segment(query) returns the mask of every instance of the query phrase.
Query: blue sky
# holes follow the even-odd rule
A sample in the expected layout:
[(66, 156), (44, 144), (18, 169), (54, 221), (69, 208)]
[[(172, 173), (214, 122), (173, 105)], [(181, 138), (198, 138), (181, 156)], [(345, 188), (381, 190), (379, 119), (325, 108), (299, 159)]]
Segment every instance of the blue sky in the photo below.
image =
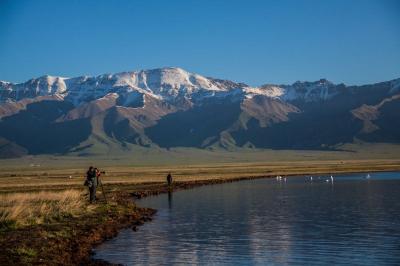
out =
[(167, 66), (177, 66), (207, 76), (229, 79), (255, 85), (266, 83), (291, 83), (297, 80), (316, 80), (324, 77), (336, 83), (363, 84), (400, 78), (400, 1), (381, 0), (377, 1), (360, 0), (292, 1), (215, 0), (145, 1), (89, 1), (43, 1), (0, 0), (0, 80), (20, 82), (45, 74), (65, 76), (94, 75)]

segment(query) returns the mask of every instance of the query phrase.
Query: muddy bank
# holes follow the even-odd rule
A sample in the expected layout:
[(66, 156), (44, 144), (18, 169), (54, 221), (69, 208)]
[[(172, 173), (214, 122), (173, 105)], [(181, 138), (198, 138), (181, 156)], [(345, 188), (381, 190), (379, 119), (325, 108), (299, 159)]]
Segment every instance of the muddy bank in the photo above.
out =
[(2, 228), (0, 232), (0, 244), (2, 252), (0, 254), (0, 265), (110, 265), (109, 263), (91, 260), (91, 252), (92, 248), (108, 239), (115, 237), (122, 228), (137, 226), (152, 219), (151, 217), (157, 211), (147, 208), (138, 208), (130, 199), (129, 194), (122, 192), (110, 194), (112, 201), (108, 205), (100, 203), (96, 210), (89, 214), (85, 214), (78, 217), (63, 217), (58, 221), (54, 221), (48, 224), (28, 226), (21, 228)]

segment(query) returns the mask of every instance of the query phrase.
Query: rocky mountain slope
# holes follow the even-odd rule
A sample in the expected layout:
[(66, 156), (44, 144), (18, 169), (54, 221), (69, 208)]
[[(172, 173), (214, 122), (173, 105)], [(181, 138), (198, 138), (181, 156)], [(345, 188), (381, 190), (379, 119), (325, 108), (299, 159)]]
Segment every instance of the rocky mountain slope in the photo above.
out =
[(135, 146), (168, 148), (173, 147), (220, 148), (229, 149), (239, 147), (286, 149), (333, 149), (339, 144), (352, 142), (357, 139), (362, 141), (400, 143), (400, 119), (400, 79), (363, 86), (347, 86), (343, 84), (334, 84), (324, 79), (313, 82), (297, 82), (291, 85), (277, 85), (271, 84), (255, 87), (230, 81), (204, 77), (178, 68), (163, 68), (150, 70), (101, 75), (96, 77), (85, 76), (72, 78), (45, 76), (17, 84), (0, 81), (0, 156), (9, 157), (30, 154), (76, 153), (82, 155), (89, 155), (93, 153), (106, 153), (112, 150), (130, 150)]

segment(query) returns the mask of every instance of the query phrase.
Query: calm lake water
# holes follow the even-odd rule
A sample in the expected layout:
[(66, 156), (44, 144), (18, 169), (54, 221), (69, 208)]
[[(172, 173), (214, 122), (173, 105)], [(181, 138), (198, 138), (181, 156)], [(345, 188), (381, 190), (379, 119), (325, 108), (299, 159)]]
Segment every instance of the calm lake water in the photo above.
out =
[(372, 173), (368, 180), (365, 174), (335, 175), (333, 182), (326, 182), (327, 176), (322, 177), (314, 176), (312, 183), (309, 177), (291, 177), (286, 180), (263, 179), (208, 186), (148, 198), (140, 201), (139, 205), (159, 209), (153, 221), (139, 227), (138, 233), (129, 229), (122, 231), (116, 238), (106, 242), (95, 250), (97, 258), (126, 265), (168, 265), (172, 264), (281, 265), (400, 265), (400, 172), (386, 173)]

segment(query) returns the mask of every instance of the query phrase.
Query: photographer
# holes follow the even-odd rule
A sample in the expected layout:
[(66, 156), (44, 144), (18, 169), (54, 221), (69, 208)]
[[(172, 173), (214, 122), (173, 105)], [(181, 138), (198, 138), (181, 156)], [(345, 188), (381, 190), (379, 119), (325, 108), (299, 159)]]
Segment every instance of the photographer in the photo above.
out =
[(100, 173), (97, 168), (90, 166), (86, 174), (85, 186), (88, 186), (89, 190), (89, 199), (90, 203), (95, 203), (96, 199), (96, 189), (98, 185), (98, 177), (100, 174)]

